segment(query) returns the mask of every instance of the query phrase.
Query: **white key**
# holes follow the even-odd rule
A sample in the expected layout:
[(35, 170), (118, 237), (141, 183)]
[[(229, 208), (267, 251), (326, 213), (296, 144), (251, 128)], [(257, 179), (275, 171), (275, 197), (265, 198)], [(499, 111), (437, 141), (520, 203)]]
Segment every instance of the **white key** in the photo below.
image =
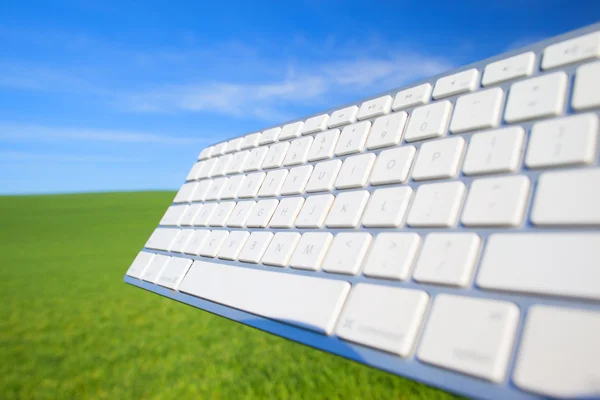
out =
[(370, 131), (366, 145), (368, 149), (375, 149), (397, 145), (401, 141), (407, 118), (407, 112), (400, 112), (378, 118), (374, 122), (371, 131)]
[(179, 233), (176, 238), (172, 244), (170, 251), (173, 252), (182, 253), (184, 250), (189, 240), (194, 233), (194, 229), (182, 229)]
[(359, 283), (353, 289), (346, 303), (336, 331), (337, 335), (343, 339), (386, 351), (407, 358), (412, 352), (422, 325), (429, 301), (429, 297), (426, 292), (419, 290), (396, 288)]
[(304, 123), (303, 121), (299, 121), (289, 124), (283, 126), (279, 135), (279, 140), (285, 140), (287, 139), (299, 137)]
[(191, 201), (191, 199), (198, 186), (198, 182), (189, 182), (191, 183), (186, 183), (182, 185), (175, 197), (173, 201), (175, 203), (183, 203)]
[(549, 397), (591, 399), (597, 397), (600, 392), (600, 382), (598, 372), (598, 359), (600, 359), (600, 313), (592, 311), (536, 305), (529, 309), (513, 378), (516, 385), (525, 390)]
[(278, 196), (288, 174), (288, 170), (284, 169), (279, 170), (271, 171), (267, 174), (263, 183), (258, 193), (258, 197), (263, 197)]
[(260, 131), (255, 133), (251, 134), (244, 136), (244, 137), (241, 144), (241, 149), (248, 149), (253, 148), (258, 146), (261, 135)]
[(243, 184), (245, 179), (245, 175), (236, 175), (228, 179), (221, 192), (220, 199), (235, 199), (239, 191)]
[(600, 81), (598, 78), (600, 75), (600, 62), (587, 64), (579, 67), (576, 72), (573, 96), (571, 106), (576, 110), (582, 110), (600, 106)]
[(228, 178), (224, 177), (214, 179), (207, 192), (205, 196), (205, 199), (210, 201), (211, 200), (216, 200), (220, 199), (220, 196), (223, 189), (227, 184)]
[(322, 114), (317, 116), (309, 118), (306, 120), (301, 130), (302, 135), (306, 135), (309, 134), (323, 131), (327, 129), (327, 122), (329, 118), (329, 114)]
[(342, 131), (335, 149), (335, 155), (339, 156), (361, 152), (364, 148), (369, 132), (372, 123), (368, 121), (364, 121), (345, 127)]
[(206, 160), (202, 167), (198, 172), (197, 179), (204, 179), (208, 178), (212, 176), (212, 172), (214, 169), (219, 160), (218, 156), (217, 158), (213, 158)]
[(292, 268), (303, 269), (315, 271), (319, 270), (323, 259), (333, 238), (333, 234), (326, 232), (311, 232), (303, 234), (289, 262)]
[(451, 227), (456, 225), (465, 194), (465, 185), (461, 182), (444, 182), (419, 186), (417, 191), (407, 218), (407, 224), (412, 227)]
[(157, 254), (152, 260), (145, 270), (142, 276), (142, 279), (149, 282), (154, 283), (168, 262), (171, 257), (166, 256)]
[(156, 284), (175, 290), (177, 289), (181, 281), (187, 272), (193, 261), (194, 260), (178, 257), (171, 257), (162, 271), (160, 275), (156, 281)]
[(198, 160), (205, 160), (211, 157), (214, 149), (213, 145), (202, 150), (198, 157)]
[(182, 216), (180, 220), (180, 225), (183, 226), (191, 226), (199, 211), (203, 206), (202, 204), (191, 204), (187, 209), (185, 213)]
[(231, 201), (227, 202), (222, 202), (218, 204), (214, 211), (209, 220), (209, 226), (221, 227), (225, 226), (226, 223), (235, 207), (236, 203)]
[(261, 169), (263, 163), (267, 155), (269, 148), (265, 146), (259, 147), (251, 150), (247, 158), (243, 167), (243, 171), (249, 172), (250, 171), (256, 171)]
[(368, 276), (378, 278), (401, 280), (407, 280), (410, 276), (411, 271), (418, 251), (420, 247), (421, 240), (419, 235), (415, 233), (386, 233), (388, 232), (377, 235), (365, 262), (363, 273)]
[(285, 166), (289, 166), (303, 164), (307, 162), (308, 154), (311, 147), (313, 141), (313, 137), (308, 136), (292, 141), (289, 148), (283, 163)]
[(196, 261), (184, 279), (179, 289), (182, 292), (267, 318), (278, 320), (327, 335), (331, 334), (350, 288), (349, 282), (246, 268)]
[(186, 212), (188, 208), (188, 205), (176, 205), (168, 208), (164, 215), (160, 221), (159, 225), (175, 226), (179, 226), (180, 221), (182, 217)]
[(304, 165), (297, 167), (290, 169), (290, 170), (282, 187), (280, 193), (283, 195), (287, 195), (302, 194), (307, 184), (313, 170), (313, 165)]
[(364, 187), (367, 183), (371, 170), (376, 158), (375, 154), (369, 153), (346, 158), (344, 161), (338, 176), (335, 182), (335, 188), (340, 189), (357, 188)]
[(600, 225), (600, 172), (600, 168), (543, 173), (539, 178), (531, 215), (532, 222), (537, 225)]
[(250, 236), (247, 240), (243, 248), (238, 257), (239, 261), (256, 264), (259, 263), (265, 252), (271, 240), (274, 235), (270, 232), (252, 232)]
[(353, 105), (336, 111), (332, 113), (327, 123), (328, 128), (333, 128), (344, 125), (353, 123), (356, 121), (356, 117), (358, 110), (357, 106)]
[(274, 144), (270, 147), (261, 168), (266, 169), (277, 168), (282, 166), (283, 162), (290, 144), (289, 142), (283, 142)]
[(228, 154), (221, 156), (216, 160), (218, 160), (211, 172), (212, 177), (225, 175), (225, 171), (226, 171), (229, 164), (232, 160), (234, 155)]
[(568, 80), (566, 73), (562, 72), (555, 72), (515, 83), (510, 88), (504, 117), (507, 122), (511, 123), (536, 118), (549, 117), (559, 115), (563, 111), (565, 102)]
[(454, 177), (458, 174), (461, 162), (463, 157), (465, 145), (465, 141), (461, 136), (452, 138), (426, 142), (421, 147), (412, 174), (412, 178), (417, 181), (429, 179), (441, 179)]
[(363, 120), (387, 114), (391, 111), (392, 97), (387, 95), (363, 102), (358, 112), (357, 117), (358, 120)]
[(464, 71), (438, 79), (435, 85), (432, 95), (434, 99), (437, 99), (461, 93), (473, 91), (478, 87), (479, 77), (479, 71), (476, 69), (470, 69), (465, 71)]
[(339, 171), (342, 164), (341, 160), (336, 159), (334, 160), (318, 163), (315, 167), (307, 184), (306, 189), (307, 192), (331, 191), (332, 190)]
[(173, 242), (179, 233), (179, 229), (167, 228), (156, 228), (148, 240), (145, 245), (146, 248), (159, 250), (170, 251), (171, 246)]
[(261, 145), (273, 143), (277, 141), (280, 133), (281, 129), (280, 127), (276, 127), (263, 131), (261, 137), (259, 141), (259, 145)]
[(250, 235), (250, 233), (245, 231), (231, 231), (225, 240), (218, 254), (218, 258), (228, 260), (236, 260)]
[(366, 227), (400, 227), (403, 223), (406, 212), (412, 196), (413, 189), (405, 185), (405, 187), (395, 187), (375, 190), (370, 198), (362, 219), (362, 224)]
[(417, 355), (420, 360), (432, 364), (478, 377), (492, 382), (499, 383), (505, 378), (517, 327), (519, 318), (519, 309), (515, 304), (502, 301), (473, 298), (444, 294), (440, 294), (435, 298)]
[(535, 54), (532, 52), (527, 52), (488, 64), (485, 68), (482, 79), (482, 85), (487, 86), (530, 75), (532, 74), (535, 66)]
[(289, 260), (295, 249), (301, 235), (295, 232), (278, 232), (272, 239), (260, 262), (267, 265), (283, 267), (288, 265)]
[(372, 238), (370, 234), (362, 232), (354, 232), (352, 233), (340, 233), (335, 236), (322, 265), (324, 271), (335, 273), (354, 275), (359, 273), (363, 260), (369, 248)]
[(200, 250), (200, 255), (207, 257), (216, 257), (223, 243), (228, 236), (229, 232), (224, 230), (213, 230), (209, 234), (204, 241), (202, 246)]
[(272, 199), (270, 200), (261, 200), (254, 206), (250, 216), (247, 221), (246, 226), (256, 228), (263, 228), (267, 226), (279, 202), (278, 200)]
[(223, 142), (213, 146), (213, 152), (211, 156), (212, 157), (220, 156), (224, 154), (224, 151), (227, 145), (227, 142)]
[(196, 180), (201, 169), (204, 165), (204, 163), (202, 162), (198, 162), (197, 164), (196, 162), (188, 174), (186, 178), (186, 181), (191, 181)]
[(239, 228), (244, 227), (247, 221), (251, 214), (256, 202), (252, 201), (242, 201), (238, 202), (236, 206), (232, 212), (227, 222), (227, 227), (235, 227)]
[(238, 198), (253, 198), (257, 196), (260, 188), (267, 174), (263, 172), (258, 172), (247, 175), (238, 193)]
[(154, 258), (155, 254), (147, 252), (140, 251), (125, 274), (138, 279), (144, 274), (146, 268)]
[(309, 196), (305, 201), (303, 206), (296, 220), (296, 227), (301, 228), (321, 228), (323, 225), (334, 200), (334, 196), (330, 194), (325, 194), (323, 195)]
[(527, 205), (527, 201), (529, 197), (530, 185), (529, 179), (524, 176), (518, 175), (514, 176), (480, 179), (474, 180), (471, 185), (469, 191), (465, 204), (461, 220), (465, 226), (479, 226), (516, 227), (521, 225)]
[(600, 280), (600, 272), (597, 261), (600, 257), (600, 233), (542, 233), (540, 234), (493, 234), (488, 238), (486, 248), (483, 255), (477, 280), (478, 286), (486, 289), (503, 290), (517, 292), (585, 298), (600, 300), (600, 292), (597, 285)]
[(272, 228), (291, 228), (294, 224), (294, 222), (304, 202), (304, 198), (300, 197), (294, 197), (290, 198), (285, 198), (280, 201), (270, 221), (269, 226)]
[(224, 153), (228, 154), (229, 153), (233, 153), (239, 151), (243, 138), (237, 138), (229, 141), (227, 143), (224, 150)]
[(483, 174), (505, 172), (515, 172), (520, 165), (525, 135), (523, 128), (516, 126), (474, 134), (471, 138), (463, 165), (463, 171), (465, 175)]
[(577, 62), (600, 57), (600, 32), (595, 32), (548, 46), (544, 51), (541, 65), (542, 69), (548, 69)]
[(529, 168), (589, 164), (593, 163), (596, 155), (598, 134), (598, 118), (596, 114), (588, 113), (538, 122), (534, 124), (531, 130), (529, 144), (525, 162)]
[(340, 133), (339, 129), (327, 130), (329, 131), (322, 132), (316, 135), (308, 155), (308, 161), (314, 161), (326, 159), (333, 157), (335, 147), (337, 143)]
[(402, 109), (425, 104), (429, 102), (431, 97), (432, 87), (430, 83), (427, 83), (414, 87), (398, 92), (394, 100), (392, 108), (395, 111)]
[(404, 137), (407, 142), (410, 142), (418, 140), (439, 137), (445, 134), (453, 105), (448, 101), (442, 101), (414, 109), (410, 117)]
[(459, 133), (479, 129), (491, 128), (496, 127), (500, 123), (504, 93), (502, 89), (498, 88), (494, 88), (459, 97), (456, 104), (450, 127), (451, 133)]
[(326, 221), (327, 228), (352, 228), (357, 226), (359, 222), (369, 197), (369, 192), (365, 191), (353, 191), (338, 194), (328, 215)]
[(471, 281), (475, 267), (475, 263), (478, 258), (481, 247), (481, 240), (477, 234), (471, 233), (431, 233), (426, 236), (424, 243), (413, 274), (413, 279), (419, 282), (430, 283), (462, 287), (466, 287)]
[(184, 250), (184, 253), (198, 256), (206, 238), (210, 236), (210, 231), (201, 229), (200, 230), (196, 230), (190, 238)]
[(240, 151), (234, 154), (233, 155), (232, 159), (228, 165), (225, 172), (227, 175), (241, 173), (246, 162), (247, 157), (249, 156), (249, 150), (243, 150), (245, 151)]
[(217, 203), (209, 203), (205, 204), (197, 214), (193, 222), (193, 226), (207, 226), (209, 220), (217, 207)]
[(414, 146), (403, 146), (401, 147), (382, 151), (377, 157), (370, 178), (371, 185), (379, 185), (395, 183), (403, 183), (407, 181), (409, 172), (412, 165), (416, 150)]

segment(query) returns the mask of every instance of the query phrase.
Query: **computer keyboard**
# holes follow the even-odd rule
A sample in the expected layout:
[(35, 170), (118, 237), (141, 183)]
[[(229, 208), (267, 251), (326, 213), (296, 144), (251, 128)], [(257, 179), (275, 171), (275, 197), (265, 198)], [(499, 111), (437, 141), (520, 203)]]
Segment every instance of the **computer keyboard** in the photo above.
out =
[(203, 148), (171, 205), (126, 274), (125, 282), (170, 298), (328, 352), (469, 397), (491, 399), (525, 399), (553, 397), (600, 398), (600, 183), (598, 114), (600, 106), (600, 23), (359, 101)]

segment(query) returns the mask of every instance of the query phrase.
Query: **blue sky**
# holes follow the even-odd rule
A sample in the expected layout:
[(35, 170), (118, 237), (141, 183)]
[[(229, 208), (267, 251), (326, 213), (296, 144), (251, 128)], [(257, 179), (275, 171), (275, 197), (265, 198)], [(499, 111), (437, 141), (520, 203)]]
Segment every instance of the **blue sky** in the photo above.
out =
[(415, 2), (389, 1), (370, 2), (306, 1), (287, 2), (189, 1), (165, 2), (79, 1), (30, 2), (6, 0), (0, 2), (0, 193), (45, 193), (178, 188), (203, 146), (347, 102), (598, 21), (600, 14), (600, 1), (504, 0), (449, 2), (440, 0)]

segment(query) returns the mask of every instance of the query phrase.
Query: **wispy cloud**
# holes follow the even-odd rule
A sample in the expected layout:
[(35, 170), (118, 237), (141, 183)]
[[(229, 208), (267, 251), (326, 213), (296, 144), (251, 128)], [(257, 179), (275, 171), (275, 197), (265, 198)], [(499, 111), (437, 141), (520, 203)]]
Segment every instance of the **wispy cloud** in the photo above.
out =
[(54, 164), (61, 163), (87, 163), (91, 164), (106, 163), (138, 163), (144, 160), (136, 159), (129, 157), (121, 157), (106, 155), (63, 154), (55, 153), (50, 154), (46, 153), (15, 151), (0, 151), (0, 162), (22, 162), (26, 163), (35, 162), (50, 162)]

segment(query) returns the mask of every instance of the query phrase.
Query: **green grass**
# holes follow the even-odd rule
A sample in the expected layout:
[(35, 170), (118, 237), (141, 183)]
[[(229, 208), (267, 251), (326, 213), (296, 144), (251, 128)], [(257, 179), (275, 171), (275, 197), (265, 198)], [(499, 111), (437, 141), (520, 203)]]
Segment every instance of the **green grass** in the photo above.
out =
[(0, 399), (259, 399), (448, 399), (454, 396), (227, 320), (125, 284), (122, 280), (125, 271), (154, 228), (173, 196), (171, 192), (147, 192), (70, 195), (0, 197)]

